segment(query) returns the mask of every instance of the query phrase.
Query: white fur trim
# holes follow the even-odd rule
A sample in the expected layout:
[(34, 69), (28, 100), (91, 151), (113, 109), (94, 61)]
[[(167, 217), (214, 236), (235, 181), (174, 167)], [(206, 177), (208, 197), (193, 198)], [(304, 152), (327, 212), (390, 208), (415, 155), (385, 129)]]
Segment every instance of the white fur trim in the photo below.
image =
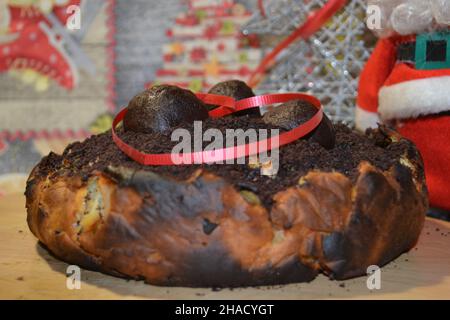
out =
[(450, 76), (444, 76), (440, 77), (436, 77), (409, 81), (390, 86), (386, 86), (381, 89), (379, 93), (379, 107), (378, 112), (383, 120), (409, 118), (413, 118), (424, 115), (434, 114), (450, 110)]
[(379, 117), (377, 113), (367, 111), (357, 106), (356, 110), (355, 117), (356, 128), (361, 131), (364, 131), (369, 128), (377, 128), (379, 123), (381, 122)]

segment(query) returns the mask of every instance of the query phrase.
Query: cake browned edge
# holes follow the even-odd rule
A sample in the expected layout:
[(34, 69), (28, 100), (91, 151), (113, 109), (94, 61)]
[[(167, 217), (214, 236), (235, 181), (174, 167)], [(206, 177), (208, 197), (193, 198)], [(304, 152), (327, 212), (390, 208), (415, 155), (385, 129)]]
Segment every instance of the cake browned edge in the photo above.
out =
[[(360, 163), (356, 182), (337, 172), (311, 171), (300, 179), (298, 184), (276, 194), (270, 211), (249, 194), (238, 190), (224, 179), (206, 170), (199, 170), (187, 180), (180, 181), (147, 171), (132, 170), (121, 167), (110, 167), (102, 172), (95, 171), (88, 180), (76, 174), (49, 178), (50, 174), (41, 174), (39, 164), (34, 168), (27, 182), (26, 195), (27, 219), (30, 230), (53, 254), (66, 262), (117, 276), (140, 279), (154, 285), (201, 287), (234, 287), (282, 284), (312, 281), (320, 272), (339, 280), (365, 275), (370, 265), (383, 266), (411, 248), (416, 244), (424, 223), (428, 202), (422, 159), (415, 146), (407, 140), (408, 147), (402, 158), (388, 170), (382, 172), (367, 162)], [(394, 144), (403, 139), (394, 132), (388, 132)]]

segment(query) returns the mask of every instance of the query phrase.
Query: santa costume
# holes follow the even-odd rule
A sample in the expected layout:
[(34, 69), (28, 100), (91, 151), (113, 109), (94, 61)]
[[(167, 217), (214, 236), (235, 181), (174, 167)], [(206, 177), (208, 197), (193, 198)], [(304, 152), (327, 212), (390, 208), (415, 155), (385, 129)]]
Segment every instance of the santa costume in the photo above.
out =
[(427, 184), (430, 196), (430, 205), (450, 211), (450, 6), (450, 0), (413, 0), (370, 0), (369, 4), (381, 5), (383, 16), (383, 25), (377, 33), (382, 37), (374, 50), (361, 75), (357, 102), (356, 119), (357, 128), (361, 130), (373, 127), (377, 127), (378, 123), (385, 123), (394, 127), (405, 137), (413, 141), (419, 149), (424, 161)]

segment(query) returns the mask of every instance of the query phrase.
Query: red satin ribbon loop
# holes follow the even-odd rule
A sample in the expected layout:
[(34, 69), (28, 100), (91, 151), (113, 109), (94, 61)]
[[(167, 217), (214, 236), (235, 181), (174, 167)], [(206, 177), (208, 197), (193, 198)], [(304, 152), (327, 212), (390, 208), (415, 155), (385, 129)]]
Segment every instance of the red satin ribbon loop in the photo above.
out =
[(207, 104), (218, 105), (225, 107), (227, 107), (233, 109), (235, 108), (235, 101), (232, 97), (219, 95), (203, 93), (197, 93), (196, 96), (205, 103)]
[(321, 104), (319, 100), (313, 96), (305, 94), (299, 93), (280, 93), (278, 94), (271, 94), (256, 96), (240, 100), (236, 102), (236, 111), (240, 111), (251, 108), (259, 106), (263, 106), (275, 104), (280, 103), (284, 103), (293, 100), (305, 100), (309, 102), (315, 106), (317, 106)]
[(243, 110), (271, 104), (283, 103), (292, 100), (306, 100), (315, 106), (319, 110), (314, 116), (303, 124), (289, 131), (268, 139), (237, 146), (210, 151), (203, 151), (178, 155), (168, 154), (148, 154), (141, 152), (127, 144), (117, 135), (116, 128), (126, 115), (127, 107), (120, 111), (115, 118), (112, 125), (112, 137), (118, 148), (138, 163), (145, 165), (170, 165), (211, 163), (225, 161), (258, 154), (288, 144), (305, 136), (315, 129), (320, 123), (323, 117), (323, 110), (319, 100), (312, 96), (300, 93), (284, 93), (280, 94), (270, 94), (252, 97), (247, 99), (236, 101), (229, 97), (223, 96), (204, 94), (197, 94), (198, 97), (208, 104), (220, 105), (221, 102), (227, 105), (216, 108), (209, 115), (219, 117)]

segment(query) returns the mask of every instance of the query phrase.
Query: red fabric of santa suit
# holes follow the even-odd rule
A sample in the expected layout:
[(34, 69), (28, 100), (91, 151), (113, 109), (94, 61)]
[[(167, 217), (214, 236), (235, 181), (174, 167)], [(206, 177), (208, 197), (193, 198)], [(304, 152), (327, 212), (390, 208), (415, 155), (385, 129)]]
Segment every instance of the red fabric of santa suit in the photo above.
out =
[(421, 152), (424, 161), (427, 184), (430, 195), (430, 205), (437, 207), (450, 210), (450, 69), (422, 70), (417, 70), (413, 64), (397, 61), (397, 48), (399, 44), (414, 41), (414, 36), (408, 37), (393, 37), (380, 40), (361, 75), (360, 80), (356, 114), (356, 123), (358, 128), (363, 130), (369, 127), (376, 127), (377, 123), (388, 123), (393, 125), (402, 135), (415, 143)]

